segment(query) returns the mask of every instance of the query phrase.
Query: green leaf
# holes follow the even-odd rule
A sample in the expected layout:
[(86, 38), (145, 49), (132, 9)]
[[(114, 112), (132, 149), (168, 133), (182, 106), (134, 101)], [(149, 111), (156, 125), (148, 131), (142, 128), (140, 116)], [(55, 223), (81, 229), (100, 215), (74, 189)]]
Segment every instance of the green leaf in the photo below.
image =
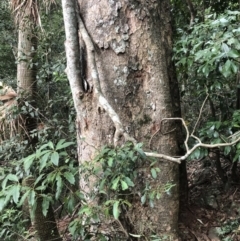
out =
[(225, 43), (222, 43), (222, 47), (223, 53), (224, 51), (227, 55), (228, 54), (230, 50), (229, 46)]
[(121, 184), (122, 190), (124, 190), (128, 189), (128, 185), (125, 181), (121, 180)]
[(118, 219), (120, 213), (119, 212), (119, 201), (115, 201), (117, 202), (114, 202), (113, 207), (113, 215), (115, 219)]
[(0, 199), (0, 212), (4, 209), (5, 205), (5, 199), (6, 198), (2, 197)]
[(12, 194), (13, 200), (17, 205), (20, 195), (21, 186), (19, 185), (13, 185), (12, 193), (13, 192)]
[(50, 172), (47, 176), (47, 182), (49, 183), (54, 182), (54, 181), (56, 178), (57, 173), (55, 172)]
[(211, 143), (211, 144), (215, 144), (222, 143), (222, 140), (219, 138), (214, 139)]
[(153, 178), (156, 179), (157, 177), (157, 173), (155, 169), (156, 168), (151, 168), (151, 173)]
[(33, 154), (25, 158), (24, 159), (24, 168), (25, 172), (29, 172), (28, 171), (30, 168), (35, 158), (35, 154)]
[(239, 68), (238, 67), (234, 62), (232, 62), (231, 67), (232, 72), (235, 74), (237, 73)]
[(161, 192), (157, 192), (156, 194), (156, 198), (159, 199), (160, 199), (161, 195), (162, 195)]
[(199, 148), (198, 148), (194, 151), (194, 155), (196, 159), (199, 159), (201, 153)]
[(46, 217), (47, 213), (49, 208), (50, 202), (49, 198), (46, 196), (43, 197), (42, 206), (42, 211), (44, 216)]
[(57, 144), (56, 146), (56, 150), (62, 149), (75, 144), (74, 142), (65, 142), (66, 140), (65, 139), (61, 139)]
[(75, 208), (76, 203), (75, 196), (74, 195), (70, 195), (70, 197), (67, 197), (65, 198), (67, 203), (67, 210), (72, 213)]
[(106, 179), (102, 179), (99, 186), (99, 190), (102, 191), (104, 190)]
[(231, 146), (226, 146), (224, 149), (224, 155), (226, 156), (230, 153), (231, 149)]
[(132, 181), (129, 177), (125, 177), (124, 179), (128, 185), (128, 186), (133, 187), (134, 187), (134, 183)]
[(228, 59), (223, 66), (221, 72), (225, 78), (226, 78), (232, 74), (231, 69), (232, 62)]
[(59, 153), (54, 151), (51, 155), (51, 161), (54, 165), (58, 166), (59, 162)]
[(87, 205), (86, 205), (82, 207), (78, 213), (79, 214), (87, 214), (85, 215), (90, 216), (92, 213), (92, 209)]
[(30, 191), (31, 190), (29, 190), (25, 191), (25, 192), (21, 198), (18, 204), (18, 206), (22, 206), (22, 205), (28, 196)]
[(240, 153), (238, 150), (233, 159), (233, 162), (238, 161), (239, 161)]
[(228, 52), (228, 56), (232, 58), (239, 58), (240, 55), (238, 51), (234, 49), (232, 49)]
[(111, 188), (114, 190), (116, 190), (118, 186), (119, 181), (119, 177), (117, 177), (117, 178), (113, 180)]
[(226, 143), (228, 143), (229, 139), (228, 141), (228, 138), (223, 135), (220, 135), (221, 139)]
[(145, 204), (146, 200), (146, 194), (144, 194), (141, 198), (141, 203), (144, 204)]
[(152, 209), (154, 206), (154, 201), (151, 199), (149, 199), (149, 205)]
[(73, 185), (74, 183), (75, 185), (75, 180), (74, 175), (70, 172), (64, 172), (63, 175), (69, 183)]
[(236, 149), (240, 149), (240, 142), (239, 142), (236, 147), (238, 148)]
[(113, 163), (113, 159), (114, 160), (111, 156), (108, 160), (108, 166), (111, 167), (112, 167)]
[(39, 168), (40, 172), (45, 168), (48, 166), (46, 165), (49, 157), (51, 153), (51, 151), (48, 151), (47, 153), (43, 155), (40, 159), (40, 167)]
[(8, 174), (6, 178), (11, 181), (18, 182), (18, 177), (14, 174)]
[(143, 159), (146, 159), (146, 155), (142, 149), (141, 148), (137, 148), (136, 150)]
[(52, 141), (49, 141), (47, 145), (52, 149), (54, 149), (54, 143), (53, 145)]
[(6, 185), (8, 181), (8, 179), (9, 178), (5, 177), (1, 184), (3, 191), (6, 187)]
[(219, 133), (216, 131), (214, 131), (213, 135), (216, 139), (217, 138), (219, 137)]
[(208, 63), (207, 63), (203, 65), (202, 70), (203, 74), (207, 77), (208, 77), (210, 71)]
[(35, 192), (34, 190), (30, 190), (28, 198), (28, 201), (30, 206), (34, 206), (36, 193)]
[(45, 144), (44, 144), (38, 149), (40, 150), (45, 149), (43, 148), (49, 147), (49, 143)]

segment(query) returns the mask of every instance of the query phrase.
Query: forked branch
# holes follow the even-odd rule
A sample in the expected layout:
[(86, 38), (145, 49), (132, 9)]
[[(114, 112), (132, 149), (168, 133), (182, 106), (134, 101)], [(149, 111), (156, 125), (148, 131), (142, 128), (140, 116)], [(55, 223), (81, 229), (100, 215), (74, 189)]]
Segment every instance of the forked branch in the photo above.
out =
[[(189, 131), (185, 122), (183, 119), (184, 118), (165, 118), (161, 121), (174, 120), (181, 120), (183, 126), (184, 126), (186, 133), (186, 138), (184, 142), (184, 143), (186, 150), (186, 154), (180, 157), (172, 157), (167, 155), (149, 152), (145, 152), (146, 156), (162, 158), (166, 160), (167, 160), (178, 163), (180, 164), (181, 162), (182, 161), (187, 159), (196, 149), (201, 147), (211, 149), (221, 147), (231, 146), (235, 144), (240, 141), (240, 137), (234, 140), (233, 140), (232, 136), (228, 138), (229, 140), (232, 139), (233, 141), (226, 143), (210, 144), (202, 143), (200, 139), (193, 134), (189, 134)], [(191, 137), (197, 140), (199, 142), (190, 149), (188, 143), (190, 137), (191, 139)]]

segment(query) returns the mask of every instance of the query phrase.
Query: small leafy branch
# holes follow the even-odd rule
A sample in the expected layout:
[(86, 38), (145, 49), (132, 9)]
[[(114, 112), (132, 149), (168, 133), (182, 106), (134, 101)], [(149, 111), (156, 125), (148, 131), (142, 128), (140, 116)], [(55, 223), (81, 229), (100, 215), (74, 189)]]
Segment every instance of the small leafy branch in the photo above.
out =
[[(26, 200), (27, 202), (31, 213), (30, 216), (33, 217), (38, 204), (39, 204), (38, 200), (41, 199), (41, 207), (43, 215), (46, 216), (51, 205), (57, 201), (63, 204), (59, 207), (69, 213), (73, 213), (77, 205), (83, 198), (83, 196), (77, 188), (78, 165), (75, 164), (68, 153), (69, 147), (75, 144), (74, 142), (68, 142), (62, 139), (55, 144), (50, 141), (42, 146), (34, 153), (14, 164), (15, 166), (15, 173), (7, 172), (3, 172), (1, 178), (0, 205), (0, 212), (4, 217), (11, 206), (15, 210), (17, 206), (19, 208), (25, 205)], [(10, 237), (10, 233), (5, 229), (4, 230), (0, 228), (0, 238)]]
[[(92, 193), (88, 194), (89, 200), (83, 204), (79, 211), (79, 220), (74, 220), (70, 225), (70, 231), (74, 237), (81, 235), (82, 239), (98, 236), (102, 240), (107, 240), (102, 236), (101, 227), (106, 221), (110, 223), (117, 223), (118, 228), (115, 232), (115, 236), (122, 232), (126, 238), (130, 235), (124, 228), (120, 220), (128, 220), (128, 212), (131, 207), (131, 201), (135, 198), (139, 199), (142, 205), (148, 205), (153, 208), (155, 200), (160, 198), (163, 193), (169, 193), (174, 184), (170, 183), (159, 185), (155, 188), (151, 187), (151, 181), (157, 178), (160, 171), (160, 169), (156, 166), (157, 162), (154, 158), (147, 158), (142, 148), (141, 142), (135, 145), (131, 142), (126, 142), (124, 146), (120, 147), (112, 147), (106, 146), (102, 148), (96, 156), (93, 161), (84, 163), (81, 167), (80, 175), (91, 187)], [(146, 169), (149, 174), (148, 183), (145, 184), (141, 179), (141, 170)], [(94, 219), (96, 226), (96, 232), (89, 231)], [(94, 184), (89, 180), (95, 180)], [(92, 204), (97, 202), (97, 206)]]

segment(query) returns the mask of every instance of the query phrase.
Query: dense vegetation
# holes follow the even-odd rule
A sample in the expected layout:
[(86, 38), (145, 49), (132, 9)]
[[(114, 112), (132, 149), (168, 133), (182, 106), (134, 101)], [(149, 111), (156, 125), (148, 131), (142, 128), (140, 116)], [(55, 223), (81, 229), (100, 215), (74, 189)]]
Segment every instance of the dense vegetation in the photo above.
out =
[[(76, 150), (75, 121), (75, 113), (69, 86), (65, 73), (66, 63), (64, 48), (64, 33), (61, 7), (56, 4), (47, 9), (41, 7), (41, 26), (37, 26), (38, 38), (37, 58), (34, 62), (38, 70), (37, 74), (38, 94), (34, 105), (26, 100), (19, 100), (20, 105), (14, 105), (9, 114), (4, 117), (16, 127), (16, 120), (20, 120), (22, 115), (28, 114), (37, 119), (38, 127), (29, 133), (31, 138), (36, 137), (38, 142), (35, 146), (31, 145), (30, 139), (23, 137), (21, 132), (15, 135), (4, 136), (3, 132), (10, 132), (9, 126), (0, 125), (0, 181), (1, 185), (0, 198), (0, 240), (26, 240), (33, 235), (30, 229), (29, 218), (35, 212), (39, 198), (42, 211), (45, 217), (51, 205), (56, 211), (58, 220), (68, 216), (69, 228), (60, 226), (61, 231), (65, 236), (68, 229), (71, 234), (73, 240), (80, 237), (84, 240), (88, 240), (96, 234), (89, 229), (88, 221), (92, 219), (99, 223), (102, 217), (98, 214), (100, 210), (104, 210), (104, 215), (118, 219), (120, 211), (125, 211), (130, 204), (126, 196), (132, 198), (131, 187), (137, 184), (137, 174), (132, 171), (136, 162), (142, 162), (145, 158), (140, 144), (136, 147), (128, 143), (121, 148), (106, 147), (100, 150), (92, 166), (83, 166), (79, 172)], [(224, 143), (236, 140), (240, 135), (240, 76), (239, 72), (240, 52), (240, 27), (239, 23), (240, 15), (238, 1), (186, 1), (172, 0), (173, 26), (175, 40), (173, 52), (173, 58), (176, 68), (181, 96), (182, 114), (190, 130), (195, 130), (196, 135), (205, 143)], [(1, 4), (0, 9), (0, 18), (5, 20), (0, 22), (0, 86), (4, 93), (4, 86), (11, 86), (16, 89), (16, 65), (17, 31), (10, 11), (7, 5)], [(211, 151), (200, 147), (192, 154), (189, 160), (202, 158), (208, 156), (210, 151), (220, 153), (216, 161), (218, 174), (223, 183), (230, 185), (232, 180), (239, 182), (237, 170), (237, 164), (240, 160), (240, 143), (230, 146)], [(85, 204), (84, 196), (78, 188), (79, 175), (86, 175), (86, 181), (89, 175), (102, 175), (101, 183), (96, 184), (98, 191), (91, 193), (101, 200), (99, 207), (90, 207)], [(154, 207), (154, 200), (163, 192), (169, 193), (173, 184), (169, 183), (165, 186), (160, 186), (158, 190), (149, 191), (148, 186), (143, 190), (138, 191), (143, 205), (147, 202)], [(220, 161), (220, 156), (231, 161), (232, 171), (230, 176), (222, 169)], [(160, 170), (154, 167), (154, 160), (150, 160), (152, 178), (156, 178)], [(32, 214), (26, 214), (25, 200), (32, 206)], [(85, 227), (78, 221), (82, 214), (86, 218)], [(99, 240), (106, 240), (105, 236), (97, 232)], [(26, 184), (26, 178), (31, 177), (31, 184)], [(189, 140), (193, 146), (197, 141), (193, 138)], [(98, 167), (97, 163), (101, 163), (102, 169), (100, 174)], [(153, 236), (151, 240), (165, 240)], [(129, 161), (123, 165), (122, 159)], [(192, 3), (193, 10), (187, 3)], [(136, 233), (132, 237), (139, 237)]]

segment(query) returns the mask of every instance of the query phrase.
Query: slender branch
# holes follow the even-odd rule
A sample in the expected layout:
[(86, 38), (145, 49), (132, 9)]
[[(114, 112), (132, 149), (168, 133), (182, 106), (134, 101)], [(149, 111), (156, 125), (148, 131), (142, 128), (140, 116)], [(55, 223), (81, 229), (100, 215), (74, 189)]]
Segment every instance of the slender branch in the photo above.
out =
[(189, 149), (188, 144), (188, 142), (190, 135), (189, 136), (189, 131), (185, 122), (183, 119), (184, 118), (176, 117), (174, 118), (163, 118), (162, 121), (169, 120), (181, 120), (182, 123), (185, 129), (186, 133), (186, 138), (184, 142), (185, 147), (188, 153)]
[[(184, 142), (185, 146), (187, 151), (186, 154), (180, 157), (172, 157), (167, 155), (149, 152), (145, 152), (146, 156), (153, 157), (161, 158), (170, 161), (175, 162), (180, 164), (181, 162), (182, 161), (187, 159), (197, 148), (201, 147), (210, 149), (214, 148), (230, 146), (235, 144), (240, 141), (240, 137), (239, 137), (233, 141), (226, 143), (210, 144), (202, 143), (200, 139), (197, 137), (191, 134), (190, 136), (189, 133), (189, 132), (185, 122), (182, 118), (165, 118), (162, 120), (181, 120), (184, 127), (186, 131), (186, 138)], [(188, 143), (189, 137), (192, 137), (198, 140), (199, 143), (194, 146), (190, 149), (189, 148)]]
[(163, 154), (148, 152), (144, 152), (146, 156), (151, 157), (155, 157), (164, 159), (169, 161), (178, 163), (179, 164), (181, 163), (182, 159), (180, 158), (173, 157)]
[(198, 124), (202, 114), (203, 109), (207, 100), (208, 100), (209, 95), (208, 93), (201, 107), (198, 118), (196, 122), (192, 132), (191, 135), (191, 137), (194, 133)]
[(196, 14), (194, 7), (191, 1), (192, 0), (186, 0), (186, 2), (188, 6), (190, 13), (191, 17), (190, 21), (190, 25), (191, 27), (194, 22)]

